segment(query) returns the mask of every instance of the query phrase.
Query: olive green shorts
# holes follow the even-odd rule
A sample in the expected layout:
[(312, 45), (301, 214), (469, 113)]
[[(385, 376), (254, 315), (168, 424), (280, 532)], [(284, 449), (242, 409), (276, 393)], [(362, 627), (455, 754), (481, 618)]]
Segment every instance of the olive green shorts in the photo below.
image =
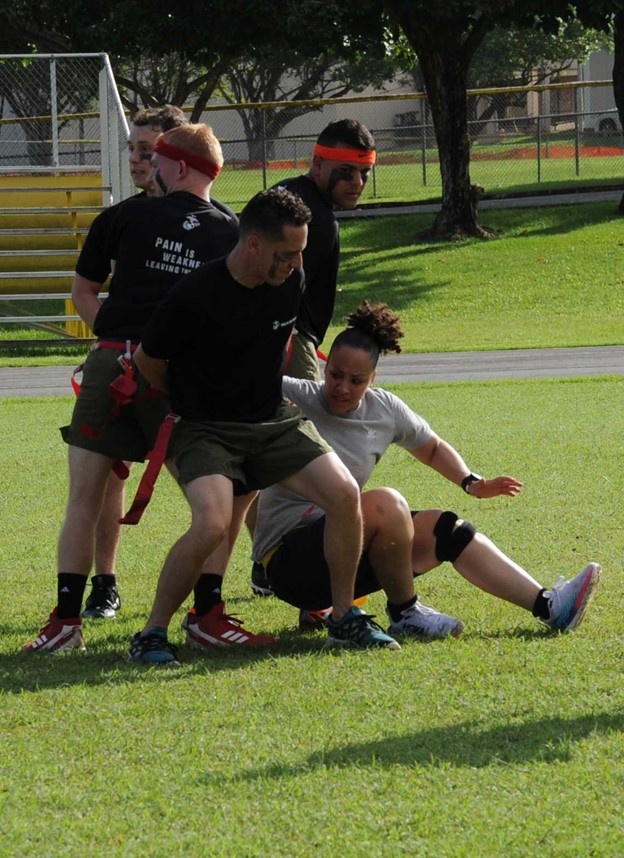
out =
[(171, 451), (178, 469), (180, 483), (185, 484), (202, 476), (221, 474), (233, 480), (236, 495), (272, 485), (299, 471), (316, 458), (333, 450), (318, 433), (312, 422), (306, 419), (299, 408), (283, 403), (273, 420), (259, 423), (178, 421), (173, 430)]
[(76, 400), (70, 425), (60, 429), (64, 439), (70, 445), (93, 451), (114, 459), (142, 462), (153, 447), (160, 425), (171, 410), (168, 398), (161, 392), (156, 390), (135, 370), (137, 390), (131, 402), (122, 406), (116, 416), (112, 416), (115, 406), (109, 385), (123, 374), (118, 359), (123, 353), (123, 345), (120, 350), (93, 348), (85, 361), (80, 392)]
[(322, 376), (319, 365), (315, 343), (300, 333), (296, 333), (292, 338), (291, 351), (285, 371), (286, 375), (296, 378), (317, 381), (322, 381)]

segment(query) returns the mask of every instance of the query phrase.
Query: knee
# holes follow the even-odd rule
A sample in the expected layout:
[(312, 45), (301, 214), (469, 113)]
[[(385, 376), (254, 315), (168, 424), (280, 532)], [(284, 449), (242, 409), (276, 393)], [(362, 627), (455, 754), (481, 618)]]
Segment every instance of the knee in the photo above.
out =
[(360, 509), (360, 490), (358, 484), (348, 471), (334, 481), (330, 491), (327, 492), (325, 510), (326, 514), (351, 515)]
[(454, 512), (446, 511), (441, 513), (433, 529), (435, 540), (435, 555), (440, 562), (445, 561), (455, 562), (461, 554), (473, 539), (476, 533), (476, 528), (469, 522), (462, 520)]
[(362, 509), (365, 520), (370, 523), (380, 526), (408, 524), (413, 531), (411, 511), (406, 500), (400, 492), (388, 487), (383, 487), (365, 492), (362, 496)]

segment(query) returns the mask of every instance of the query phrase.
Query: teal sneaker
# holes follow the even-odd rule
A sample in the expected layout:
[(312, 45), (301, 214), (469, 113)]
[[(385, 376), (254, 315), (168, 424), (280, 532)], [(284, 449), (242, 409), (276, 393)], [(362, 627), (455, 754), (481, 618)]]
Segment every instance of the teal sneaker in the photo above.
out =
[(587, 608), (594, 594), (600, 578), (601, 566), (596, 563), (590, 563), (579, 574), (569, 581), (561, 577), (544, 595), (548, 600), (550, 615), (549, 619), (544, 621), (549, 627), (556, 631), (567, 632), (571, 631), (581, 623)]
[(401, 649), (399, 643), (389, 635), (385, 633), (381, 627), (373, 621), (373, 617), (361, 611), (357, 606), (353, 606), (345, 616), (338, 622), (334, 622), (330, 616), (327, 620), (328, 634), (328, 645), (336, 647), (347, 647), (363, 649), (370, 648), (383, 648), (395, 650)]
[(177, 659), (177, 648), (168, 641), (166, 632), (162, 630), (153, 630), (142, 636), (139, 631), (132, 637), (129, 651), (127, 656), (129, 660), (141, 662), (148, 665), (167, 666), (179, 666), (180, 662)]

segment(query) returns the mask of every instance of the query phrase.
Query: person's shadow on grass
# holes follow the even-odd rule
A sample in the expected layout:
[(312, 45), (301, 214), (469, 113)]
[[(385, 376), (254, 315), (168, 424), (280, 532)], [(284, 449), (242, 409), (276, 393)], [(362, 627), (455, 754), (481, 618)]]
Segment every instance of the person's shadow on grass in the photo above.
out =
[(624, 732), (624, 712), (614, 711), (569, 717), (555, 716), (503, 724), (484, 729), (481, 721), (466, 721), (456, 724), (393, 735), (376, 741), (360, 743), (351, 742), (338, 747), (313, 752), (305, 759), (295, 765), (269, 765), (240, 772), (233, 777), (238, 780), (263, 780), (267, 778), (281, 779), (286, 775), (295, 775), (303, 770), (312, 771), (317, 768), (357, 769), (372, 765), (386, 768), (412, 766), (433, 768), (449, 766), (475, 768), (533, 762), (567, 762), (572, 758), (574, 745), (595, 735)]

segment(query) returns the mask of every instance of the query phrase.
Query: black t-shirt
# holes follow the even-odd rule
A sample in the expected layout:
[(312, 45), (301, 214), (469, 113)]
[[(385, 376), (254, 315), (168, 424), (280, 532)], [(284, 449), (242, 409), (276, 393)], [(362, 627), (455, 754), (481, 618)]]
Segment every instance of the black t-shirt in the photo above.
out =
[(163, 198), (135, 197), (103, 211), (93, 222), (76, 267), (77, 274), (98, 283), (105, 283), (114, 259), (114, 271), (109, 288), (109, 296), (103, 303), (94, 323), (94, 333), (101, 338), (111, 337), (139, 341), (145, 325), (159, 302), (170, 287), (186, 274), (195, 270), (203, 264), (229, 253), (238, 240), (238, 221), (235, 215), (224, 207), (220, 209), (189, 192), (175, 192)]
[(286, 346), (296, 318), (303, 289), (302, 271), (296, 268), (284, 283), (276, 286), (265, 283), (255, 288), (246, 288), (230, 275), (225, 259), (218, 259), (182, 279), (168, 294), (153, 316), (144, 333), (141, 347), (149, 357), (168, 360), (169, 394), (173, 410), (189, 421), (211, 421), (259, 422), (273, 418), (282, 399), (281, 385)]
[(311, 211), (312, 219), (308, 229), (308, 240), (303, 255), (303, 266), (305, 273), (306, 287), (296, 324), (297, 330), (309, 337), (317, 347), (321, 343), (331, 322), (335, 304), (340, 252), (338, 223), (331, 205), (324, 198), (313, 181), (306, 175), (280, 181), (277, 186), (284, 187), (301, 198)]

